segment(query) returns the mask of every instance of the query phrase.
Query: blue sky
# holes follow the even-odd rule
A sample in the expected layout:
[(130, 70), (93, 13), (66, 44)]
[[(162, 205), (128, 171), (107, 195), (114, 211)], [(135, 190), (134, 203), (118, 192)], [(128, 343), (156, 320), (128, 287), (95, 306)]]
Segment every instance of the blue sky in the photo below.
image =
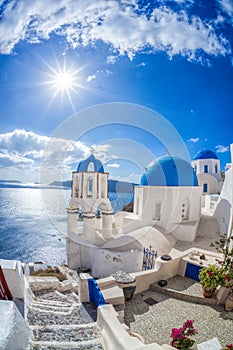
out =
[[(118, 102), (140, 105), (158, 112), (175, 128), (192, 158), (196, 152), (204, 148), (214, 150), (220, 159), (222, 168), (230, 161), (229, 145), (233, 142), (232, 134), (233, 86), (233, 56), (232, 52), (233, 18), (233, 4), (231, 0), (196, 1), (192, 0), (179, 0), (139, 1), (133, 0), (111, 1), (77, 0), (17, 1), (1, 0), (0, 6), (0, 179), (17, 179), (26, 182), (38, 181), (41, 161), (46, 144), (57, 129), (62, 128), (69, 117), (95, 105)], [(122, 114), (122, 125), (112, 123), (92, 129), (89, 125), (84, 135), (80, 136), (78, 131), (71, 144), (67, 145), (67, 157), (62, 162), (62, 173), (65, 179), (70, 178), (70, 172), (75, 169), (78, 161), (89, 155), (91, 146), (95, 148), (95, 153), (104, 163), (112, 178), (137, 181), (142, 171), (154, 157), (162, 156), (168, 147), (155, 134), (136, 127), (132, 117), (130, 125), (124, 125), (124, 117)], [(56, 161), (62, 155), (58, 152), (66, 145), (61, 136), (51, 157), (51, 168), (56, 168)], [(136, 162), (136, 156), (142, 157)]]

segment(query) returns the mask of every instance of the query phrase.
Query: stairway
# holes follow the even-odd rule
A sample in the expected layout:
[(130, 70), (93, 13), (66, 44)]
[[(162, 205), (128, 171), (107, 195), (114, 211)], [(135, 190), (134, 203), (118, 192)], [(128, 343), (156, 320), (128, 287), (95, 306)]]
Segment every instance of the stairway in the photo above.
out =
[(64, 294), (57, 291), (51, 291), (44, 294), (41, 294), (35, 297), (31, 305), (29, 306), (27, 316), (27, 321), (33, 332), (33, 338), (30, 343), (30, 350), (51, 350), (90, 349), (99, 350), (104, 349), (103, 342), (100, 331), (93, 319), (87, 311), (84, 304), (79, 303), (78, 297), (75, 293), (71, 292)]

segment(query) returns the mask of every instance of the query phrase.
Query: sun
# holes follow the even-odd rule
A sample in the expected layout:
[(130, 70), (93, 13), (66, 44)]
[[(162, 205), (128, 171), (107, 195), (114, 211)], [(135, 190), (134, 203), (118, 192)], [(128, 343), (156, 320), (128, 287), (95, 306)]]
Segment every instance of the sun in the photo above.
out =
[(65, 102), (65, 98), (67, 98), (74, 109), (74, 102), (73, 104), (74, 95), (79, 95), (81, 89), (85, 89), (85, 87), (82, 83), (83, 78), (81, 73), (82, 67), (78, 69), (74, 69), (74, 66), (71, 65), (67, 65), (65, 58), (62, 65), (56, 58), (53, 64), (47, 62), (43, 60), (46, 65), (48, 70), (44, 73), (46, 77), (41, 85), (47, 86), (47, 91), (52, 93), (51, 98), (50, 105), (52, 105), (56, 98), (59, 98), (59, 94), (62, 98), (62, 101)]
[(67, 68), (65, 63), (62, 68), (57, 62), (57, 69), (54, 68), (50, 66), (49, 65), (50, 71), (47, 75), (50, 79), (46, 81), (46, 85), (47, 83), (52, 91), (53, 89), (54, 93), (55, 97), (56, 97), (58, 93), (66, 94), (69, 98), (70, 99), (71, 98), (71, 94), (72, 92), (77, 93), (79, 87), (81, 87), (81, 86), (78, 82), (78, 75), (79, 71), (77, 70), (72, 70), (72, 68)]
[(62, 91), (65, 90), (67, 91), (68, 90), (72, 89), (72, 87), (74, 83), (75, 78), (72, 73), (71, 73), (68, 71), (63, 71), (65, 72), (60, 72), (55, 74), (54, 84), (57, 89)]
[(100, 93), (99, 91), (91, 87), (87, 83), (86, 73), (85, 70), (91, 66), (91, 62), (87, 62), (83, 65), (77, 68), (77, 62), (73, 62), (73, 64), (71, 60), (68, 64), (68, 60), (65, 55), (61, 62), (56, 56), (49, 62), (40, 56), (43, 63), (47, 68), (42, 71), (44, 76), (42, 80), (35, 85), (42, 86), (46, 86), (46, 91), (50, 97), (50, 102), (47, 107), (49, 111), (49, 109), (58, 98), (65, 106), (67, 99), (75, 113), (75, 106), (74, 102), (77, 101), (77, 97), (82, 99), (82, 91), (94, 93)]

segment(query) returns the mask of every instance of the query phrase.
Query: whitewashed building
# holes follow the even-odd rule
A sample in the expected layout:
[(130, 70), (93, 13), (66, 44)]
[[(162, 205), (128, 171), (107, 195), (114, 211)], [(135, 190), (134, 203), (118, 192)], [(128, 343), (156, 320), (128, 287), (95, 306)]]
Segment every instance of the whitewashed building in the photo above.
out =
[(192, 161), (192, 165), (195, 170), (198, 180), (198, 185), (203, 187), (203, 194), (219, 194), (221, 190), (223, 183), (221, 175), (220, 162), (217, 156), (213, 151), (204, 149), (197, 153), (194, 157)]
[[(68, 219), (67, 250), (67, 258), (69, 267), (75, 269), (90, 268), (94, 277), (105, 277), (116, 271), (123, 270), (130, 272), (140, 271), (142, 267), (143, 254), (144, 248), (151, 245), (157, 249), (159, 255), (168, 254), (172, 247), (170, 242), (176, 240), (191, 241), (195, 240), (200, 217), (202, 188), (198, 184), (196, 175), (192, 167), (188, 162), (176, 157), (166, 156), (157, 160), (154, 165), (143, 174), (140, 185), (135, 187), (133, 213), (121, 212), (114, 215), (108, 196), (108, 174), (104, 172), (103, 165), (92, 155), (78, 165), (77, 172), (72, 173), (72, 193), (70, 203), (67, 209)], [(78, 225), (80, 211), (83, 218), (83, 226)], [(96, 217), (97, 210), (101, 213), (100, 217)]]
[(134, 202), (134, 212), (125, 219), (123, 230), (127, 233), (133, 229), (147, 225), (153, 226), (167, 234), (172, 234), (176, 239), (186, 241), (194, 241), (196, 236), (197, 229), (201, 213), (201, 196), (202, 190), (198, 183), (196, 175), (191, 165), (183, 159), (166, 155), (160, 158), (154, 163), (155, 164), (142, 175), (140, 186), (135, 187)]

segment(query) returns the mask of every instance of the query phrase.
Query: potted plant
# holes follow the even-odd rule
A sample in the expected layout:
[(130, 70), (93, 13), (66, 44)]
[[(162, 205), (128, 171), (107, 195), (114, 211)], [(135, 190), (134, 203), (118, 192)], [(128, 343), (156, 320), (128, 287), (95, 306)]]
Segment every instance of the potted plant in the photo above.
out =
[(212, 297), (218, 285), (223, 285), (224, 281), (224, 269), (215, 265), (209, 265), (209, 266), (202, 268), (199, 274), (200, 283), (202, 286), (203, 293), (204, 297)]
[[(216, 260), (221, 267), (224, 272), (224, 278), (222, 283), (221, 286), (224, 287), (227, 292), (225, 295), (227, 299), (226, 298), (225, 305), (225, 311), (229, 311), (233, 310), (233, 235), (229, 235), (228, 237), (224, 234), (219, 234), (219, 240), (212, 243), (211, 242), (211, 246), (215, 247), (217, 252), (221, 254), (222, 254), (222, 258)], [(230, 290), (230, 295), (228, 291), (228, 290)]]
[(225, 310), (228, 311), (232, 311), (233, 309), (233, 269), (226, 273), (225, 278), (225, 287), (230, 290), (230, 293), (228, 297), (225, 302)]
[(233, 344), (227, 344), (224, 348), (223, 350), (228, 350), (233, 349)]
[(189, 337), (191, 337), (198, 333), (198, 331), (194, 328), (193, 324), (194, 320), (186, 320), (180, 328), (172, 328), (172, 331), (170, 337), (171, 338), (170, 345), (171, 345), (176, 348), (182, 350), (187, 350), (192, 348), (195, 342), (195, 340), (191, 338)]

